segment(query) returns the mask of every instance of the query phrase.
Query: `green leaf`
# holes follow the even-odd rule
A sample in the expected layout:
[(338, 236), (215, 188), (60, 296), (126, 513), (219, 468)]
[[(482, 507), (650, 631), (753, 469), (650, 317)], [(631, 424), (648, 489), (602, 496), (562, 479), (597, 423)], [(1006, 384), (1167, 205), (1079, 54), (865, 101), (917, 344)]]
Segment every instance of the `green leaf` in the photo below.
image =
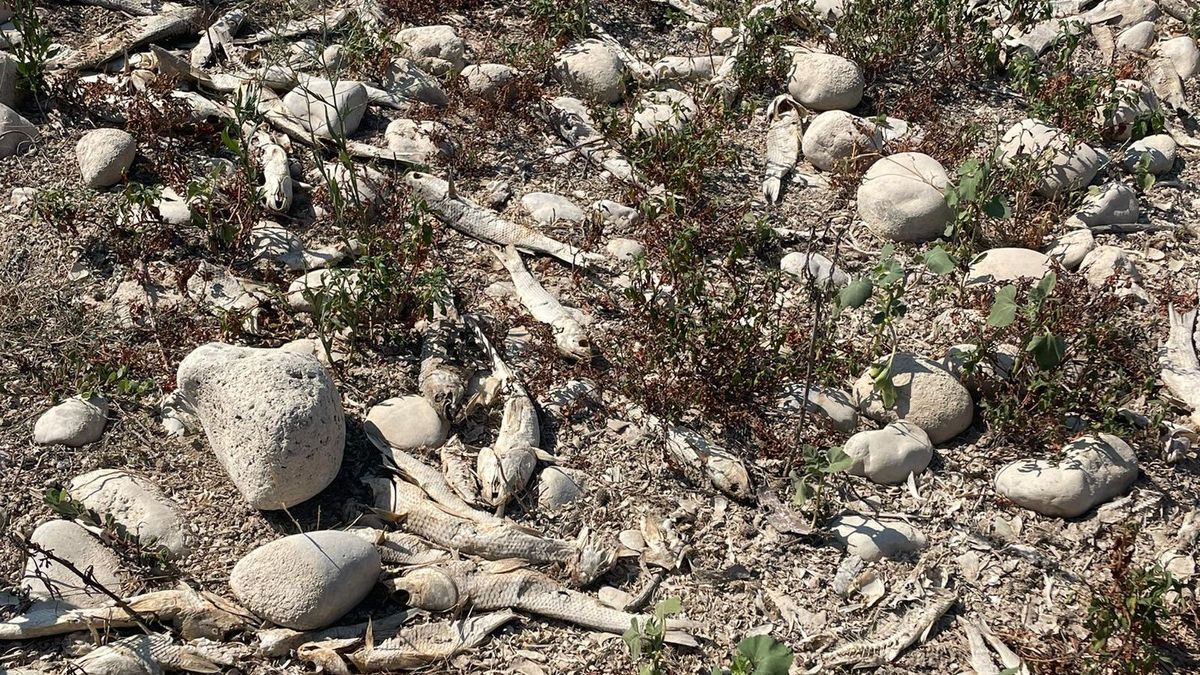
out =
[(654, 614), (660, 618), (666, 617), (680, 612), (682, 608), (681, 599), (678, 597), (668, 597), (656, 604)]
[(828, 474), (837, 473), (846, 470), (854, 463), (854, 459), (845, 453), (841, 446), (834, 446), (829, 449), (828, 454), (828, 465), (822, 470)]
[(770, 636), (761, 635), (744, 638), (738, 645), (737, 650), (752, 663), (754, 675), (787, 675), (794, 658), (793, 651)]
[(989, 325), (997, 327), (1005, 327), (1011, 325), (1015, 319), (1017, 304), (1015, 299), (1017, 290), (1015, 285), (1010, 285), (1004, 287), (997, 292), (990, 311), (987, 321)]
[(813, 497), (813, 491), (805, 477), (798, 474), (793, 474), (793, 487), (794, 491), (792, 501), (795, 506), (802, 507)]
[(640, 660), (641, 654), (641, 632), (639, 628), (637, 617), (631, 619), (629, 628), (623, 633), (622, 638), (629, 650), (631, 657), (634, 661)]
[(1001, 220), (1009, 218), (1011, 214), (1011, 210), (1006, 200), (1003, 195), (996, 195), (984, 205), (983, 210), (990, 217)]
[(1052, 369), (1061, 363), (1066, 351), (1066, 341), (1048, 331), (1043, 334), (1034, 337), (1025, 350), (1032, 354), (1038, 366), (1044, 370)]
[(939, 245), (927, 252), (924, 257), (925, 264), (930, 271), (937, 275), (945, 275), (955, 270), (957, 266), (957, 262), (947, 252), (943, 247)]
[(1035, 304), (1040, 306), (1051, 293), (1056, 286), (1057, 278), (1055, 273), (1052, 271), (1046, 274), (1030, 292), (1029, 297), (1031, 304)]
[(902, 265), (890, 257), (880, 265), (882, 273), (879, 279), (879, 285), (884, 288), (889, 288), (897, 281), (903, 278), (904, 272)]
[(860, 278), (853, 281), (840, 291), (838, 298), (838, 305), (839, 309), (852, 308), (857, 308), (862, 306), (869, 298), (873, 290), (873, 284), (870, 279), (864, 278)]

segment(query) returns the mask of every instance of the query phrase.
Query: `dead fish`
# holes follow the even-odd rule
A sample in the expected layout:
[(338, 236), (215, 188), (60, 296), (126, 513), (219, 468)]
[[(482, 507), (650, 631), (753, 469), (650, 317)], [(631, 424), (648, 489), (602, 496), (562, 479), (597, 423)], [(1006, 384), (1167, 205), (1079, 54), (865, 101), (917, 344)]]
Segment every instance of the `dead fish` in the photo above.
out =
[(466, 456), (466, 449), (460, 438), (456, 435), (447, 440), (439, 449), (443, 475), (447, 483), (454, 492), (468, 504), (474, 504), (480, 501), (479, 487), (477, 478), (471, 467), (472, 463)]
[(1172, 304), (1169, 308), (1169, 321), (1170, 331), (1167, 339), (1160, 351), (1161, 379), (1171, 393), (1192, 410), (1192, 422), (1200, 425), (1200, 360), (1197, 356), (1196, 347), (1197, 308), (1182, 313)]
[(120, 639), (98, 648), (81, 657), (72, 660), (72, 664), (87, 675), (160, 675), (165, 671), (185, 671), (201, 673), (222, 673), (222, 665), (233, 665), (233, 659), (213, 648), (203, 648), (186, 644), (176, 645), (169, 634), (161, 635), (139, 635)]
[(333, 8), (321, 14), (307, 18), (291, 20), (277, 29), (268, 29), (234, 41), (238, 45), (251, 45), (279, 39), (288, 39), (325, 31), (331, 32), (337, 30), (356, 13), (346, 8)]
[(631, 52), (625, 45), (612, 36), (600, 25), (593, 23), (589, 26), (595, 38), (606, 44), (617, 56), (626, 69), (631, 73), (636, 80), (646, 84), (653, 83), (656, 79), (654, 70), (651, 66)]
[(667, 429), (666, 448), (678, 460), (686, 464), (702, 468), (712, 484), (726, 494), (737, 499), (748, 499), (751, 495), (749, 474), (742, 460), (730, 451), (711, 443), (701, 434), (680, 425), (669, 425)]
[(508, 221), (498, 214), (456, 194), (448, 182), (431, 174), (411, 171), (403, 178), (412, 191), (414, 196), (424, 201), (426, 205), (442, 222), (467, 235), (486, 242), (503, 246), (512, 245), (523, 250), (549, 255), (571, 265), (583, 264), (589, 261), (602, 260), (603, 256), (585, 252), (575, 247), (549, 237), (531, 228)]
[(1152, 60), (1147, 64), (1145, 72), (1145, 79), (1159, 100), (1175, 111), (1189, 111), (1182, 82), (1170, 59), (1163, 57), (1159, 57)]
[(274, 658), (287, 656), (292, 650), (300, 647), (306, 643), (318, 642), (329, 640), (355, 638), (364, 634), (369, 625), (375, 631), (382, 634), (393, 633), (406, 623), (419, 616), (426, 615), (423, 611), (409, 609), (364, 623), (328, 628), (316, 631), (303, 632), (287, 628), (274, 628), (257, 631), (259, 645), (258, 652), (264, 656)]
[(779, 202), (782, 181), (791, 172), (799, 158), (802, 132), (801, 107), (790, 95), (785, 94), (776, 97), (767, 108), (767, 117), (770, 125), (767, 133), (766, 144), (766, 177), (762, 185), (762, 193), (769, 203)]
[(218, 47), (228, 56), (233, 43), (234, 38), (244, 22), (247, 15), (243, 9), (233, 9), (217, 18), (212, 25), (205, 30), (198, 43), (191, 51), (189, 55), (189, 61), (193, 67), (202, 68), (208, 65), (212, 61)]
[(445, 419), (449, 419), (457, 413), (463, 401), (467, 383), (461, 369), (456, 364), (453, 356), (461, 324), (452, 305), (445, 309), (439, 304), (435, 304), (434, 317), (428, 321), (422, 332), (421, 364), (418, 379), (418, 388), (421, 393)]
[(114, 31), (98, 38), (78, 51), (66, 54), (57, 64), (64, 68), (81, 70), (94, 68), (113, 58), (149, 43), (161, 41), (191, 32), (195, 23), (201, 19), (202, 11), (198, 8), (171, 4), (164, 6), (161, 13), (141, 17), (126, 24)]
[(725, 55), (703, 55), (694, 57), (672, 56), (663, 57), (651, 64), (651, 68), (654, 73), (656, 82), (663, 84), (672, 84), (702, 81), (712, 78), (725, 60)]
[[(589, 595), (568, 589), (544, 574), (528, 569), (519, 561), (501, 561), (490, 563), (462, 562), (445, 563), (416, 570), (397, 580), (396, 586), (408, 594), (408, 602), (413, 606), (435, 612), (468, 606), (480, 611), (511, 609), (571, 623), (598, 631), (620, 634), (627, 630), (635, 618), (642, 623), (648, 618), (607, 607)], [(668, 618), (666, 622), (665, 642), (695, 646), (695, 638), (685, 631), (696, 629), (696, 624), (684, 620)]]
[(95, 6), (110, 10), (122, 12), (131, 16), (151, 16), (156, 13), (153, 9), (134, 0), (72, 0), (78, 4)]
[(286, 213), (291, 207), (294, 188), (286, 150), (273, 139), (268, 133), (259, 131), (253, 138), (258, 148), (263, 183), (262, 188), (262, 199), (265, 206), (275, 212)]
[(802, 655), (801, 658), (811, 661), (817, 661), (817, 665), (810, 670), (800, 671), (806, 674), (820, 672), (824, 669), (839, 666), (849, 666), (854, 669), (884, 666), (894, 661), (901, 653), (929, 631), (938, 620), (957, 600), (957, 595), (952, 591), (945, 589), (935, 589), (925, 605), (909, 611), (891, 629), (879, 632), (879, 637), (853, 642), (837, 648), (823, 655)]
[(358, 670), (363, 673), (397, 670), (413, 670), (443, 661), (478, 646), (500, 627), (515, 619), (517, 615), (513, 611), (502, 610), (451, 621), (439, 621), (403, 628), (393, 637), (374, 645), (369, 638), (366, 644), (348, 657)]
[(599, 166), (619, 180), (644, 189), (649, 189), (648, 183), (643, 179), (630, 162), (611, 146), (606, 137), (597, 129), (589, 111), (582, 100), (561, 95), (542, 105), (543, 113), (558, 133), (574, 150), (591, 162)]
[(511, 277), (517, 297), (535, 319), (550, 326), (554, 332), (555, 342), (561, 354), (572, 359), (587, 360), (591, 358), (591, 347), (590, 342), (582, 326), (572, 313), (567, 309), (539, 283), (528, 270), (515, 247), (510, 246), (503, 248), (493, 248), (493, 252), (509, 273)]

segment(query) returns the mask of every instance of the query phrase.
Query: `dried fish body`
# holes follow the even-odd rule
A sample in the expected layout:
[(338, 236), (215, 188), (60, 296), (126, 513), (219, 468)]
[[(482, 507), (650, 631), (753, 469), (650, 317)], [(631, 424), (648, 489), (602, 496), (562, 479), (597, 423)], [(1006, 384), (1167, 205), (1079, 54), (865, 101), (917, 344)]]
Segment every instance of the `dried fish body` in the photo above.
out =
[(456, 620), (433, 622), (401, 629), (396, 635), (375, 645), (368, 644), (351, 654), (349, 659), (361, 673), (397, 670), (410, 670), (424, 667), (436, 662), (443, 661), (479, 645), (499, 628), (516, 618), (516, 614), (510, 611), (498, 611)]
[[(568, 589), (543, 574), (523, 568), (511, 561), (480, 565), (470, 561), (444, 564), (415, 571), (398, 580), (397, 585), (407, 592), (410, 604), (431, 611), (444, 611), (457, 607), (469, 606), (480, 611), (511, 609), (572, 623), (595, 630), (619, 634), (627, 630), (634, 618), (644, 623), (648, 618), (607, 607), (589, 595)], [(691, 622), (668, 618), (666, 641), (676, 644), (695, 645), (695, 639), (684, 631), (695, 628)]]
[(572, 313), (568, 310), (538, 282), (528, 270), (515, 247), (509, 246), (503, 249), (494, 248), (493, 252), (510, 274), (517, 297), (535, 319), (550, 326), (554, 331), (555, 341), (560, 353), (572, 359), (588, 359), (592, 356), (590, 342), (583, 328)]
[(421, 393), (445, 419), (456, 414), (463, 401), (466, 389), (466, 380), (461, 370), (456, 364), (453, 356), (461, 325), (454, 311), (447, 313), (439, 311), (437, 316), (430, 320), (422, 331), (422, 341), (421, 364), (418, 379), (418, 387)]
[(770, 125), (767, 133), (765, 178), (762, 187), (763, 194), (769, 203), (775, 203), (779, 201), (782, 182), (793, 169), (799, 158), (802, 132), (801, 109), (799, 105), (791, 96), (785, 94), (776, 97), (768, 107), (767, 116)]
[(477, 478), (471, 467), (472, 463), (466, 456), (466, 449), (458, 435), (447, 440), (439, 449), (443, 475), (450, 488), (464, 501), (469, 504), (474, 504), (480, 501), (479, 487)]
[(1166, 341), (1160, 351), (1161, 378), (1170, 392), (1192, 410), (1192, 421), (1200, 425), (1200, 360), (1197, 356), (1196, 347), (1197, 309), (1182, 312), (1172, 305), (1169, 309), (1169, 320), (1170, 330)]
[(456, 230), (480, 240), (499, 245), (512, 245), (524, 250), (549, 255), (569, 264), (577, 264), (600, 257), (580, 250), (570, 245), (553, 239), (531, 228), (508, 221), (498, 214), (454, 193), (447, 181), (427, 173), (409, 172), (403, 179), (412, 190), (414, 196), (424, 201), (426, 205), (440, 220)]
[(190, 51), (189, 58), (191, 65), (197, 68), (202, 68), (206, 66), (212, 61), (218, 47), (222, 49), (228, 55), (228, 50), (232, 47), (234, 38), (244, 22), (247, 15), (243, 9), (235, 8), (217, 18), (211, 26), (205, 30), (198, 44)]

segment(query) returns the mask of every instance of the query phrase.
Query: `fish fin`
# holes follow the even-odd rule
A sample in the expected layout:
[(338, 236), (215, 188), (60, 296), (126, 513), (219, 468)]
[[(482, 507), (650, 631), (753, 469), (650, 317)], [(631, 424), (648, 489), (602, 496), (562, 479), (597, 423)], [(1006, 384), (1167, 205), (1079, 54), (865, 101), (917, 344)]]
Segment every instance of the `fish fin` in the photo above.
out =
[(502, 574), (528, 568), (529, 564), (527, 560), (516, 558), (511, 559), (505, 559), (480, 563), (481, 570), (491, 574)]
[(762, 188), (763, 195), (769, 203), (778, 203), (781, 189), (781, 180), (777, 177), (768, 177), (763, 181)]

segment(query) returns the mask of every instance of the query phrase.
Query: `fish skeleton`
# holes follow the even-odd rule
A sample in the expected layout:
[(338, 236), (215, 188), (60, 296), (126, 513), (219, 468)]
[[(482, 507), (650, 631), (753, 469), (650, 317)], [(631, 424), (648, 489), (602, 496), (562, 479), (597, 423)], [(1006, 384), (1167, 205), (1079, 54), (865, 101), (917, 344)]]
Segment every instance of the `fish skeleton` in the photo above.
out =
[(560, 563), (566, 566), (576, 583), (587, 584), (611, 567), (616, 557), (615, 551), (599, 548), (582, 535), (576, 542), (547, 537), (507, 521), (494, 524), (483, 523), (456, 515), (429, 500), (419, 488), (405, 482), (375, 479), (366, 481), (374, 493), (376, 509), (384, 516), (402, 524), (405, 530), (443, 548), (491, 560), (519, 559), (538, 564)]
[(190, 51), (189, 58), (191, 65), (197, 68), (203, 68), (211, 62), (218, 45), (228, 56), (234, 37), (244, 22), (247, 15), (243, 9), (234, 9), (219, 17), (201, 36), (199, 43)]
[(782, 181), (793, 169), (799, 158), (802, 132), (801, 111), (799, 104), (790, 95), (784, 94), (773, 99), (767, 110), (767, 118), (770, 124), (766, 139), (766, 158), (765, 177), (762, 187), (763, 194), (769, 203), (779, 202)]
[[(524, 568), (520, 561), (506, 561), (479, 563), (468, 561), (444, 563), (415, 570), (396, 581), (394, 585), (407, 593), (410, 605), (435, 612), (467, 607), (480, 611), (511, 609), (571, 623), (595, 630), (618, 634), (626, 632), (635, 618), (642, 626), (649, 617), (636, 615), (607, 607), (589, 595), (568, 589), (544, 574)], [(695, 639), (684, 631), (696, 628), (693, 622), (667, 618), (665, 641), (676, 644), (695, 646)]]
[(575, 316), (544, 288), (528, 270), (515, 247), (509, 246), (504, 248), (494, 248), (493, 252), (510, 274), (517, 297), (535, 319), (550, 326), (554, 331), (555, 341), (560, 353), (572, 359), (586, 360), (591, 358), (591, 346), (585, 331)]
[(410, 172), (404, 176), (405, 182), (412, 190), (414, 196), (424, 201), (426, 205), (442, 222), (471, 237), (497, 245), (512, 245), (524, 250), (552, 256), (568, 264), (575, 265), (588, 261), (602, 260), (603, 256), (587, 253), (575, 247), (547, 236), (531, 228), (508, 221), (495, 212), (454, 193), (449, 182), (431, 174), (418, 172)]
[[(456, 620), (432, 622), (401, 628), (393, 636), (375, 645), (373, 634), (379, 627), (371, 626), (366, 629), (367, 636), (363, 645), (346, 656), (360, 673), (400, 670), (413, 670), (426, 667), (437, 662), (441, 662), (479, 645), (500, 627), (516, 618), (516, 614), (510, 611), (499, 611)], [(337, 650), (360, 645), (364, 639), (342, 640), (334, 639), (307, 643), (296, 649), (300, 658), (317, 664), (330, 673), (349, 673)]]

